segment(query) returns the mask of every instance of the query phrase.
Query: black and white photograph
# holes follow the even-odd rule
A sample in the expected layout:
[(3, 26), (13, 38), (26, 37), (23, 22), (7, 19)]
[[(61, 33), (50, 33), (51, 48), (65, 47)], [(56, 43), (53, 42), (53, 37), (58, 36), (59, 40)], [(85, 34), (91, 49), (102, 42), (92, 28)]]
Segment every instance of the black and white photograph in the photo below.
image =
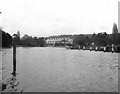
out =
[(13, 94), (20, 93), (18, 94), (31, 93), (43, 93), (47, 92), (56, 93), (60, 92), (66, 94), (64, 93), (69, 93), (96, 94), (119, 94), (119, 89), (120, 65), (119, 67), (120, 59), (120, 0), (0, 0), (0, 63), (0, 93), (7, 94)]

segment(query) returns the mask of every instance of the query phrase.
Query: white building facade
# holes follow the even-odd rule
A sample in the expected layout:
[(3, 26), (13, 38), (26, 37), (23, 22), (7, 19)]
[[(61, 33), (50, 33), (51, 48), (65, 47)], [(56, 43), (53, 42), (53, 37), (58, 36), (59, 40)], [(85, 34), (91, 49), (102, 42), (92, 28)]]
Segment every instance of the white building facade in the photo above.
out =
[(58, 37), (54, 38), (47, 38), (46, 40), (46, 44), (49, 45), (62, 44), (67, 44), (65, 45), (70, 44), (72, 45), (73, 43), (73, 39), (68, 37), (63, 37), (57, 38)]

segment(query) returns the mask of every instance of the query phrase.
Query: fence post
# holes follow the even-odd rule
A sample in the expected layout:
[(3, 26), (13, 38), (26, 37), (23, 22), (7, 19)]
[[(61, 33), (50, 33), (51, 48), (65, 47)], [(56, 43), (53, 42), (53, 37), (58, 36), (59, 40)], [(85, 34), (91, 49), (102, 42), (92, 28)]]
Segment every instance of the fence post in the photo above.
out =
[(96, 45), (95, 51), (97, 51), (97, 47)]
[(13, 70), (12, 74), (15, 75), (16, 75), (16, 37), (14, 35), (13, 40)]

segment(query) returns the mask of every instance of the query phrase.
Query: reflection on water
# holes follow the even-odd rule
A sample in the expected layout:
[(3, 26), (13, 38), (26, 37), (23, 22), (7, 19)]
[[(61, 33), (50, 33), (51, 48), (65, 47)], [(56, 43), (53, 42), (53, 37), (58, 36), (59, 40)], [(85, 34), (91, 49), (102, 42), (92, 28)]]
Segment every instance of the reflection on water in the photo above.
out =
[(63, 48), (54, 48), (48, 47), (44, 48), (38, 47), (28, 48), (21, 47), (17, 48), (17, 75), (13, 76), (12, 74), (11, 76), (12, 68), (12, 49), (3, 49), (2, 53), (3, 57), (3, 61), (2, 68), (3, 66), (2, 74), (3, 72), (2, 81), (7, 84), (6, 91), (29, 92), (48, 92), (52, 91), (61, 92), (86, 92), (84, 91), (91, 92), (117, 92), (118, 90), (118, 53), (99, 52), (91, 51), (93, 52), (88, 51), (76, 50), (70, 50)]

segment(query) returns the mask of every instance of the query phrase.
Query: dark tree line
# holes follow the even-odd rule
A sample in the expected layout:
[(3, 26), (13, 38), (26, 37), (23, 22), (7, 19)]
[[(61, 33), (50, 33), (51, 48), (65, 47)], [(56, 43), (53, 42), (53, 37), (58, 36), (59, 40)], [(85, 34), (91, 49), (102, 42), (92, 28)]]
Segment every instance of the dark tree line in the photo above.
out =
[(22, 46), (28, 46), (32, 47), (37, 46), (44, 47), (45, 45), (45, 39), (43, 37), (39, 38), (41, 37), (37, 38), (39, 37), (34, 37), (26, 35), (25, 35), (20, 39), (20, 43), (18, 43)]
[(8, 33), (7, 33), (1, 29), (0, 30), (0, 34), (2, 34), (2, 47), (11, 47), (12, 43), (12, 36)]
[(94, 44), (96, 46), (111, 46), (112, 44), (116, 46), (120, 46), (120, 32), (119, 34), (117, 26), (114, 22), (112, 30), (112, 34), (107, 34), (106, 32), (102, 32), (97, 34), (93, 33), (95, 34), (84, 35), (80, 34), (82, 35), (74, 35), (74, 39), (73, 37), (74, 41), (74, 45), (90, 46)]
[(89, 35), (75, 35), (74, 38), (74, 44), (73, 42), (74, 45), (89, 46), (95, 45), (96, 46), (111, 46), (112, 44), (116, 46), (120, 46), (120, 34), (108, 34), (104, 32), (105, 33), (101, 33)]

